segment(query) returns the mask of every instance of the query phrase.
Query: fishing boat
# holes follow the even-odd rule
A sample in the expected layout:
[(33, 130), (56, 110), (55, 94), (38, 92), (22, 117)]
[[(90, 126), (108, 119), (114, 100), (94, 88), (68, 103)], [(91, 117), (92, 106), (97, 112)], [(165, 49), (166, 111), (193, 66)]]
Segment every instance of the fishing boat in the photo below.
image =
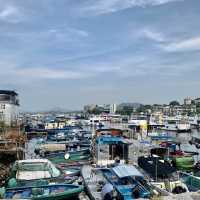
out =
[(35, 184), (35, 185), (39, 184), (39, 185), (43, 184), (56, 183), (71, 183), (73, 182), (78, 178), (74, 177), (69, 177), (69, 174), (67, 170), (63, 170), (59, 169), (52, 163), (49, 160), (45, 159), (32, 159), (30, 160), (24, 160), (16, 161), (12, 168), (9, 179), (8, 179), (7, 183), (8, 187), (25, 186), (30, 185), (28, 186)]
[(55, 164), (64, 163), (72, 162), (77, 161), (89, 161), (90, 159), (90, 155), (74, 155), (64, 154), (62, 153), (60, 154), (48, 156), (46, 156), (47, 159), (51, 161), (51, 162)]
[(23, 199), (42, 200), (61, 200), (72, 199), (77, 198), (79, 194), (83, 191), (83, 186), (74, 185), (70, 184), (57, 184), (53, 185), (49, 185), (37, 187), (22, 187), (10, 188), (6, 188), (4, 194), (2, 195), (3, 197), (3, 199)]
[(79, 176), (80, 174), (80, 166), (69, 166), (62, 163), (63, 164), (58, 164), (55, 166), (59, 169), (60, 169), (66, 174), (70, 176)]
[(200, 161), (198, 161), (195, 166), (195, 170), (194, 168), (193, 172), (189, 173), (185, 172), (180, 172), (180, 176), (183, 181), (187, 186), (189, 190), (189, 191), (194, 192), (199, 191), (200, 189)]
[(172, 163), (176, 168), (176, 169), (180, 170), (184, 170), (186, 171), (191, 170), (195, 167), (194, 166), (195, 161), (193, 157), (195, 154), (195, 152), (185, 152), (181, 150), (181, 143), (172, 141), (171, 142), (167, 141), (166, 142), (162, 142), (160, 145), (161, 147), (166, 148), (166, 152), (168, 153), (168, 158), (171, 159)]
[(117, 194), (118, 199), (126, 200), (127, 199), (147, 198), (150, 198), (153, 194), (153, 190), (149, 184), (147, 182), (144, 177), (141, 173), (136, 167), (129, 165), (120, 165), (115, 167), (108, 169), (110, 168), (106, 168), (102, 169), (102, 171), (104, 175), (107, 180), (113, 187)]
[(161, 189), (159, 190), (164, 190), (170, 193), (180, 193), (187, 192), (188, 190), (187, 186), (180, 180), (177, 171), (176, 173), (176, 168), (170, 165), (170, 163), (164, 160), (158, 156), (154, 155), (155, 156), (142, 156), (138, 158), (138, 164), (139, 166), (143, 171), (149, 179), (151, 183), (152, 184), (157, 188)]

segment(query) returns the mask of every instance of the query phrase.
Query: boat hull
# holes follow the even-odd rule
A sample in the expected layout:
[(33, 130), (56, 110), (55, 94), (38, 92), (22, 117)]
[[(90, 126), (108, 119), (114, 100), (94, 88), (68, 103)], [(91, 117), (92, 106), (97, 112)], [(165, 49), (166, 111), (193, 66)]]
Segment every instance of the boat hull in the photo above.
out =
[[(25, 187), (11, 188), (13, 189), (7, 188), (5, 193), (4, 195), (4, 199), (24, 199), (43, 200), (60, 200), (77, 198), (79, 194), (83, 191), (83, 186), (70, 185), (66, 184), (61, 184), (57, 185), (52, 185), (36, 187)], [(45, 191), (44, 192), (43, 194), (34, 194), (34, 190), (37, 192), (41, 190), (41, 189)], [(58, 189), (57, 193), (56, 190), (52, 192), (49, 195), (46, 191), (53, 189)], [(61, 190), (61, 192), (58, 191)]]

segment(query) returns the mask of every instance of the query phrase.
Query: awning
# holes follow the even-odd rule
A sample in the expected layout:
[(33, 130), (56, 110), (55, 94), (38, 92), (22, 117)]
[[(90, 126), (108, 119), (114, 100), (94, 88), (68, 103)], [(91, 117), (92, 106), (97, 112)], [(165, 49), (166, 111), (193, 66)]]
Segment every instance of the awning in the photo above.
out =
[(130, 165), (121, 165), (114, 167), (113, 170), (118, 177), (121, 178), (131, 176), (143, 177), (143, 176), (138, 169), (137, 170), (134, 166)]

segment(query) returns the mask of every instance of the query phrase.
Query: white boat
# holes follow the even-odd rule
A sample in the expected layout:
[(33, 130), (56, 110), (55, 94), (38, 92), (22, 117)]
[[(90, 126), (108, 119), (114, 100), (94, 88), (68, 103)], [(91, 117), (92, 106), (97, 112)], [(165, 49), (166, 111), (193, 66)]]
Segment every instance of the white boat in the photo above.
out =
[(169, 118), (164, 122), (164, 126), (160, 128), (163, 130), (170, 131), (183, 132), (187, 132), (191, 131), (191, 127), (190, 123), (185, 120), (182, 120), (174, 118)]

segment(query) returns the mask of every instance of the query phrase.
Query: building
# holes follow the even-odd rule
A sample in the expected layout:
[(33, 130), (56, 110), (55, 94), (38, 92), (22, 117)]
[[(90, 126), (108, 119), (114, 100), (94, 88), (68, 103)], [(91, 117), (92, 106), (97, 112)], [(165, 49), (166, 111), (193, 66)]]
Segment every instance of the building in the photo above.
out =
[(188, 97), (184, 99), (184, 105), (191, 105), (192, 103), (192, 98)]
[(115, 114), (117, 110), (117, 104), (110, 104), (110, 114)]
[(194, 98), (194, 103), (196, 104), (200, 104), (200, 98), (196, 98), (195, 100)]
[(0, 121), (6, 122), (4, 123), (9, 126), (17, 123), (17, 121), (19, 114), (19, 104), (18, 95), (15, 91), (5, 90), (0, 90)]

